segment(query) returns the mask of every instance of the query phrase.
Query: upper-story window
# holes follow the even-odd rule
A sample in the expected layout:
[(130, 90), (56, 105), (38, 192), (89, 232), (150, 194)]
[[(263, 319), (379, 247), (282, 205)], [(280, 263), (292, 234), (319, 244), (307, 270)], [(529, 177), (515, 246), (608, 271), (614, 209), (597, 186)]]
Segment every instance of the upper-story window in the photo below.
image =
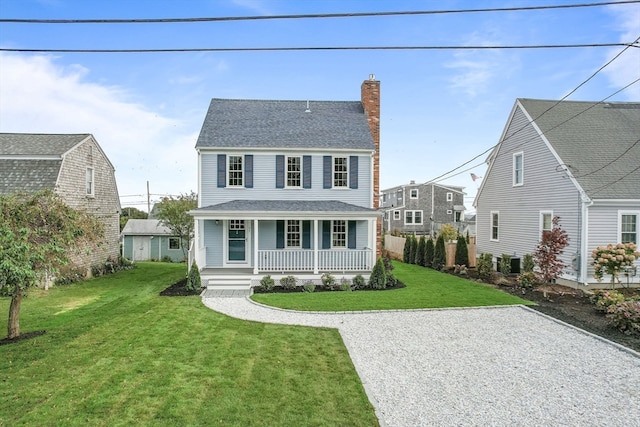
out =
[(301, 157), (297, 156), (298, 157), (287, 157), (287, 187), (293, 187), (297, 188), (301, 187), (302, 183), (301, 174), (302, 176), (302, 166)]
[(90, 167), (86, 168), (86, 195), (89, 196), (94, 196), (94, 190), (95, 192), (94, 185), (94, 169)]
[(451, 192), (447, 192), (446, 195), (446, 201), (453, 201), (453, 193)]
[(418, 199), (418, 189), (411, 189), (410, 192), (410, 199)]
[(513, 185), (518, 186), (523, 185), (523, 152), (514, 153), (513, 158)]
[(620, 243), (633, 243), (638, 244), (639, 241), (638, 236), (638, 218), (640, 215), (640, 213), (630, 212), (625, 212), (620, 214), (620, 218), (619, 222), (620, 226)]
[(347, 157), (334, 157), (333, 162), (333, 187), (348, 187), (348, 161)]
[(243, 186), (243, 156), (234, 156), (230, 155), (228, 158), (228, 186)]

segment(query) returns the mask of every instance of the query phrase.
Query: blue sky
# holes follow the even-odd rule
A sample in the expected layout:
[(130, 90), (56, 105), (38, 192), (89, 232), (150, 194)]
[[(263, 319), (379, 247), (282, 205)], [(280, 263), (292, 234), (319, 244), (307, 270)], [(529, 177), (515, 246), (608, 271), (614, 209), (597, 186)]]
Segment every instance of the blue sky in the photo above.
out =
[[(621, 47), (599, 48), (524, 50), (427, 50), (155, 53), (86, 54), (82, 53), (0, 53), (0, 132), (63, 133), (92, 133), (114, 164), (123, 207), (134, 205), (146, 209), (146, 184), (149, 180), (153, 201), (161, 194), (177, 194), (197, 190), (196, 140), (211, 98), (322, 100), (359, 100), (361, 82), (373, 73), (381, 82), (381, 188), (428, 181), (453, 169), (496, 145), (516, 98), (561, 99), (623, 49)], [(624, 5), (538, 11), (442, 14), (438, 15), (157, 24), (24, 24), (0, 23), (0, 48), (79, 49), (143, 49), (166, 48), (359, 46), (472, 46), (618, 43), (635, 41), (640, 35), (640, 3)], [(169, 1), (163, 0), (0, 0), (0, 18), (64, 19), (173, 18), (494, 8), (583, 3), (563, 0), (489, 1), (240, 0), (230, 1), (204, 0)], [(568, 99), (600, 101), (640, 77), (640, 48), (629, 49)], [(479, 181), (473, 182), (469, 173), (484, 176), (483, 155), (440, 183), (467, 187), (465, 205), (470, 211)], [(640, 82), (608, 100), (640, 102)]]

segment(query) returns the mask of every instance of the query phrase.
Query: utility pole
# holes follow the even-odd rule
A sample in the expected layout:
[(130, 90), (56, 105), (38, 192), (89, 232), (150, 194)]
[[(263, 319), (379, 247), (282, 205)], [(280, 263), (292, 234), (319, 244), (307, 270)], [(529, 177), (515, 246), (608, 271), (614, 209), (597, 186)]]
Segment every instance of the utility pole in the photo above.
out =
[(149, 185), (149, 181), (147, 181), (147, 202), (148, 212), (148, 216), (150, 216), (150, 198)]

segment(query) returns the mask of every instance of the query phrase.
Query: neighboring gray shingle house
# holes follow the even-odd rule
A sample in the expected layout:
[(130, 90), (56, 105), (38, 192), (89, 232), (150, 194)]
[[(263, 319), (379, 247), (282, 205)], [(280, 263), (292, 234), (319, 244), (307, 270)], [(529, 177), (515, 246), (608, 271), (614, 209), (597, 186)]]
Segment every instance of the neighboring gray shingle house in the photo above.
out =
[(383, 227), (386, 232), (398, 231), (408, 233), (435, 235), (443, 224), (451, 224), (462, 233), (466, 233), (467, 229), (464, 219), (464, 196), (463, 187), (449, 186), (431, 183), (416, 184), (413, 180), (410, 184), (393, 187), (382, 191), (380, 205), (384, 212), (384, 223)]
[(174, 262), (180, 262), (184, 260), (186, 251), (183, 252), (182, 243), (180, 237), (174, 235), (169, 228), (160, 224), (160, 220), (154, 219), (129, 219), (122, 231), (122, 256), (133, 261), (163, 260), (167, 256)]
[(91, 134), (42, 134), (0, 133), (0, 194), (9, 194), (22, 191), (27, 192), (34, 192), (45, 189), (51, 189), (61, 196), (70, 207), (88, 212), (98, 217), (105, 227), (104, 243), (87, 251), (81, 248), (72, 257), (72, 262), (83, 267), (90, 267), (104, 262), (109, 257), (117, 258), (119, 254), (119, 220), (120, 204), (113, 166), (95, 139)]
[[(496, 258), (505, 253), (518, 258), (534, 251), (543, 231), (550, 229), (553, 216), (560, 216), (560, 225), (569, 235), (569, 242), (562, 259), (568, 266), (562, 277), (562, 284), (574, 285), (607, 286), (606, 280), (598, 285), (593, 276), (591, 253), (596, 246), (625, 242), (638, 242), (640, 213), (640, 103), (611, 103), (517, 99), (499, 142), (488, 158), (489, 166), (474, 203), (477, 210), (477, 253), (492, 253)], [(629, 281), (639, 283), (637, 276)]]
[(292, 101), (217, 99), (212, 100), (196, 145), (198, 156), (198, 208), (192, 212), (196, 222), (194, 244), (189, 254), (202, 270), (203, 284), (213, 286), (236, 284), (244, 288), (256, 284), (265, 275), (294, 275), (301, 280), (318, 280), (323, 272), (335, 273), (337, 277), (351, 277), (357, 274), (367, 275), (373, 267), (379, 246), (378, 181), (379, 125), (379, 82), (372, 78), (361, 85), (362, 101)]

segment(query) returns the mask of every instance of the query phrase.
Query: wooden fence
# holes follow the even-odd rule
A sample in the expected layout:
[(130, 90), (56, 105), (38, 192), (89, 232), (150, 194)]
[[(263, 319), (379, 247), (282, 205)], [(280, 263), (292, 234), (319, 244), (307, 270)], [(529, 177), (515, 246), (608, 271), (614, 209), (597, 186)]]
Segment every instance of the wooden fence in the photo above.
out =
[[(384, 238), (384, 247), (390, 254), (392, 258), (402, 260), (403, 256), (404, 246), (406, 238), (394, 236), (387, 234)], [(445, 242), (446, 262), (446, 267), (453, 267), (455, 264), (455, 260), (456, 242)], [(476, 267), (476, 251), (475, 236), (470, 236), (470, 243), (467, 244), (469, 263), (468, 267)]]

